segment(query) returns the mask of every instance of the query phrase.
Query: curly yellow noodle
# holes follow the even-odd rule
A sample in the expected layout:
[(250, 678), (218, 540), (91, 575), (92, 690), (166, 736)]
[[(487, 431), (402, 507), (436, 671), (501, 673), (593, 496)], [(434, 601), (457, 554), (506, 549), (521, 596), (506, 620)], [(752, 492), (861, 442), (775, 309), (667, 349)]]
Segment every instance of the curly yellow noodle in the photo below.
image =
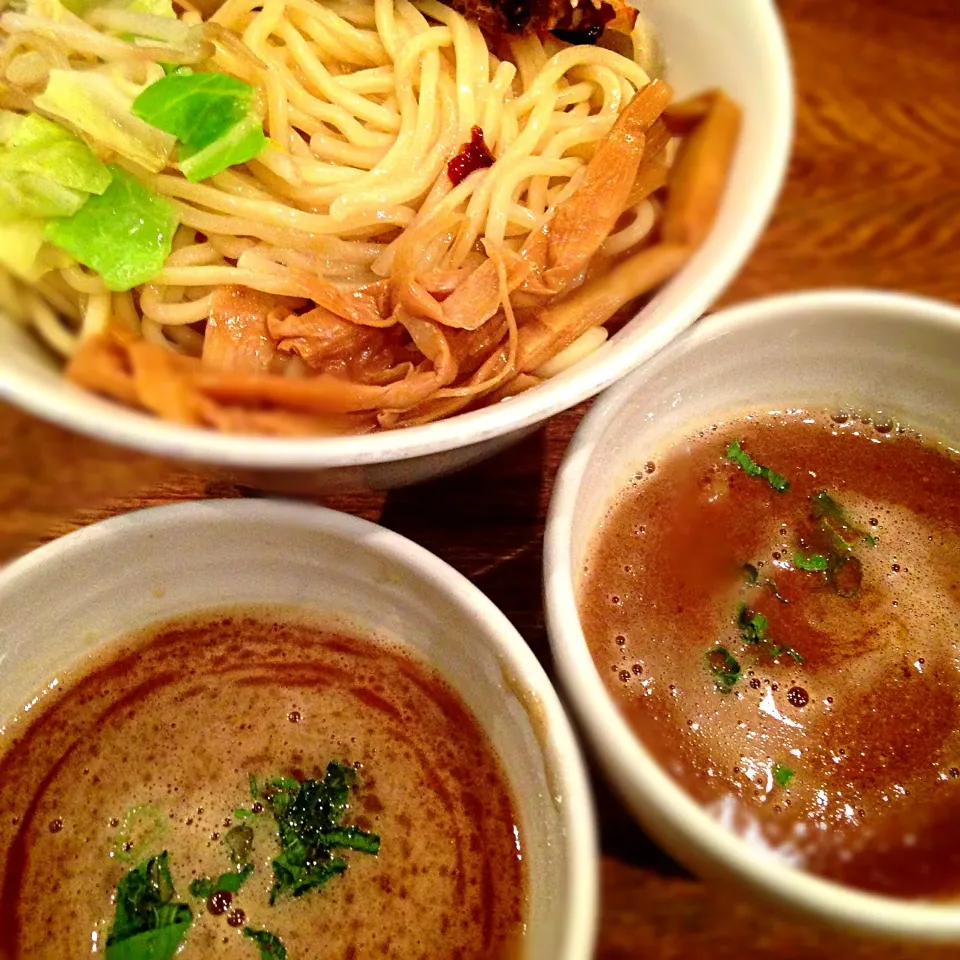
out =
[[(46, 274), (29, 304), (28, 319), (55, 351), (69, 356), (81, 339), (106, 328), (111, 316), (152, 343), (194, 356), (202, 355), (203, 332), (217, 286), (231, 284), (273, 294), (305, 297), (304, 277), (347, 290), (391, 276), (402, 232), (413, 226), (452, 224), (422, 252), (432, 270), (465, 276), (488, 257), (496, 263), (505, 340), (472, 377), (443, 384), (422, 410), (387, 412), (383, 422), (424, 422), (496, 390), (514, 373), (519, 326), (511, 304), (504, 258), (545, 226), (555, 207), (573, 194), (596, 147), (634, 94), (649, 81), (641, 65), (602, 46), (571, 46), (535, 36), (502, 40), (495, 55), (477, 25), (438, 0), (226, 0), (206, 22), (193, 10), (180, 13), (205, 69), (229, 73), (255, 86), (270, 144), (258, 158), (196, 184), (182, 177), (174, 157), (158, 175), (129, 168), (145, 185), (173, 203), (182, 222), (163, 270), (131, 292), (109, 292), (98, 276), (73, 263)], [(128, 43), (77, 19), (61, 24), (7, 11), (0, 19), (5, 36), (0, 63), (22, 81), (27, 97), (39, 92), (51, 67), (108, 71), (132, 91), (159, 77), (158, 62), (190, 60), (190, 49), (161, 58), (156, 46)], [(607, 238), (601, 252), (612, 258), (646, 241), (657, 215), (654, 204), (646, 199), (632, 211), (627, 224)], [(446, 166), (478, 125), (497, 163), (451, 184)], [(442, 330), (436, 336), (412, 317), (410, 335), (433, 351), (423, 371), (433, 362), (440, 380), (449, 377), (450, 350)], [(637, 32), (632, 40), (650, 63), (649, 38)], [(286, 367), (292, 375), (309, 371), (296, 357)]]

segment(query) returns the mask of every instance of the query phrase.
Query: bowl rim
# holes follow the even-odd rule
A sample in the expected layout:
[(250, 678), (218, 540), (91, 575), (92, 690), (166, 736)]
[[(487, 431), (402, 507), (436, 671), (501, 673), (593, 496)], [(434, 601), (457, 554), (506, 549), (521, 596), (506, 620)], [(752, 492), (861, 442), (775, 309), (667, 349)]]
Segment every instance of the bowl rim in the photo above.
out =
[(607, 773), (641, 820), (657, 821), (674, 850), (685, 849), (689, 860), (716, 865), (756, 892), (795, 911), (815, 915), (823, 921), (868, 934), (924, 940), (960, 940), (960, 904), (938, 904), (864, 892), (809, 874), (754, 846), (725, 827), (692, 798), (652, 756), (631, 729), (604, 684), (589, 651), (579, 620), (572, 566), (572, 531), (577, 502), (588, 464), (596, 452), (608, 421), (630, 400), (639, 384), (656, 375), (659, 364), (703, 347), (721, 334), (742, 333), (757, 325), (781, 323), (823, 312), (854, 314), (864, 309), (903, 322), (948, 328), (960, 344), (960, 307), (919, 296), (861, 289), (839, 289), (790, 293), (749, 301), (709, 316), (655, 359), (604, 395), (581, 422), (564, 456), (555, 481), (544, 536), (544, 601), (548, 636), (562, 689), (589, 742), (601, 753)]
[(115, 404), (96, 396), (97, 404), (86, 404), (91, 395), (77, 387), (52, 393), (47, 385), (18, 370), (0, 368), (0, 396), (44, 420), (102, 441), (156, 455), (222, 466), (280, 470), (324, 469), (402, 461), (477, 444), (535, 425), (599, 393), (659, 350), (690, 326), (722, 292), (754, 248), (771, 214), (787, 172), (794, 126), (795, 100), (790, 54), (783, 25), (773, 0), (752, 0), (749, 11), (753, 27), (762, 37), (766, 85), (779, 109), (774, 116), (767, 118), (765, 148), (772, 157), (752, 186), (751, 206), (726, 239), (723, 252), (702, 270), (689, 294), (652, 330), (638, 329), (616, 348), (581, 363), (531, 390), (494, 405), (424, 425), (360, 435), (294, 439), (228, 434), (165, 422), (130, 410), (132, 416), (112, 417)]
[[(105, 551), (120, 538), (131, 536), (147, 539), (155, 532), (184, 524), (215, 526), (256, 523), (275, 527), (285, 524), (350, 540), (362, 548), (408, 569), (420, 580), (428, 582), (469, 614), (486, 644), (537, 699), (545, 717), (546, 737), (538, 737), (554, 789), (553, 801), (558, 805), (567, 865), (563, 879), (567, 907), (558, 960), (588, 960), (592, 955), (597, 930), (599, 893), (599, 851), (595, 812), (584, 759), (562, 704), (543, 667), (516, 628), (499, 608), (462, 574), (422, 546), (373, 522), (324, 507), (281, 500), (198, 500), (145, 508), (93, 523), (49, 542), (0, 569), (0, 597), (34, 577), (55, 577), (60, 558), (90, 550)], [(508, 782), (522, 774), (506, 769)]]

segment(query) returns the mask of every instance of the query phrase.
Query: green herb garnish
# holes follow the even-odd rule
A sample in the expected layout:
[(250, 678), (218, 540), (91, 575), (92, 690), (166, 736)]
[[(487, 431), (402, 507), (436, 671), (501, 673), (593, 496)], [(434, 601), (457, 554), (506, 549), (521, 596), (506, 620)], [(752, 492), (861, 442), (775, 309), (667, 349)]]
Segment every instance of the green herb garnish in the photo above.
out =
[(773, 658), (777, 658), (781, 656), (790, 656), (796, 663), (801, 664), (805, 662), (801, 654), (792, 647), (786, 647), (776, 644), (772, 644), (768, 642), (765, 648), (767, 653)]
[(349, 807), (349, 793), (356, 785), (356, 773), (353, 768), (335, 761), (328, 764), (323, 780), (307, 779), (300, 781), (292, 777), (275, 777), (267, 780), (258, 793), (274, 815), (280, 835), (281, 853), (273, 862), (275, 882), (271, 892), (271, 905), (283, 893), (297, 898), (312, 889), (320, 889), (333, 877), (345, 872), (348, 865), (346, 861), (332, 852), (336, 849), (349, 849), (376, 855), (380, 848), (380, 837), (353, 826), (343, 826), (341, 822)]
[(856, 527), (850, 520), (845, 510), (825, 490), (820, 490), (810, 498), (812, 517), (831, 538), (837, 550), (849, 552), (859, 539), (872, 547), (876, 546), (876, 537)]
[(741, 667), (739, 663), (729, 652), (725, 647), (718, 646), (706, 653), (707, 662), (713, 676), (715, 684), (722, 693), (729, 693), (741, 675)]
[(170, 960), (176, 953), (192, 922), (192, 911), (187, 904), (174, 902), (174, 890), (169, 868), (167, 851), (152, 858), (132, 870), (122, 878), (117, 887), (115, 918), (107, 939), (106, 960)]
[(773, 489), (780, 493), (788, 492), (790, 484), (785, 477), (768, 467), (757, 464), (741, 447), (739, 440), (734, 440), (729, 445), (726, 451), (726, 458), (736, 463), (750, 476), (758, 476), (766, 480)]
[[(740, 636), (743, 643), (752, 646), (760, 645), (765, 653), (773, 658), (785, 655), (789, 656), (799, 663), (803, 663), (804, 659), (798, 652), (791, 647), (785, 647), (770, 640), (766, 635), (769, 624), (768, 620), (763, 614), (752, 611), (745, 603), (740, 603), (735, 620), (740, 632)], [(777, 591), (774, 584), (773, 589)]]
[(802, 552), (798, 551), (794, 553), (794, 564), (798, 569), (813, 572), (822, 572), (827, 570), (830, 564), (828, 558), (821, 554), (816, 553), (805, 555)]
[(786, 787), (795, 776), (795, 772), (789, 768), (779, 763), (774, 763), (772, 775), (773, 779), (777, 786), (782, 787)]
[(243, 932), (245, 936), (254, 940), (259, 948), (261, 960), (286, 960), (287, 952), (280, 939), (275, 935), (265, 930), (256, 930), (250, 927), (246, 927)]
[(736, 621), (742, 641), (749, 645), (755, 645), (762, 642), (769, 624), (768, 619), (762, 614), (753, 612), (745, 603), (739, 605)]
[(199, 898), (206, 899), (218, 892), (228, 892), (232, 894), (238, 892), (254, 870), (254, 864), (248, 863), (238, 872), (231, 872), (223, 874), (216, 878), (205, 877), (193, 879), (188, 887), (190, 895)]

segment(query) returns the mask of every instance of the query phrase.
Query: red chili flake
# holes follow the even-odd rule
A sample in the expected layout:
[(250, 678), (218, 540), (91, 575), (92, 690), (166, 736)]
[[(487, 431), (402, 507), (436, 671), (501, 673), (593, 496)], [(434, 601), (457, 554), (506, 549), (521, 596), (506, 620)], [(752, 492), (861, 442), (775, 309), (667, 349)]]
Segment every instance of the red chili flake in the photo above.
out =
[(447, 169), (449, 179), (454, 186), (458, 185), (470, 174), (479, 169), (491, 167), (494, 163), (495, 159), (485, 144), (482, 128), (474, 125), (471, 132), (471, 140), (463, 145), (458, 153), (449, 161)]

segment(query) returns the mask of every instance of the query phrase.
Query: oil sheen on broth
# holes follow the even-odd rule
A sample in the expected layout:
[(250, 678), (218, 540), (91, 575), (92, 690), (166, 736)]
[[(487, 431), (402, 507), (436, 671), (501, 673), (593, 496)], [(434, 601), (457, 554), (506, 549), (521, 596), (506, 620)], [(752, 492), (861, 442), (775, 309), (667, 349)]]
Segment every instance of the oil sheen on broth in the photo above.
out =
[[(189, 904), (193, 917), (178, 957), (254, 959), (258, 954), (252, 934), (262, 930), (279, 938), (289, 960), (368, 957), (505, 958), (516, 956), (522, 931), (526, 887), (510, 791), (494, 751), (466, 706), (434, 672), (389, 644), (330, 633), (306, 624), (247, 611), (212, 620), (178, 622), (125, 642), (91, 671), (54, 689), (37, 718), (23, 717), (8, 728), (0, 769), (0, 958), (40, 960), (104, 953), (114, 919), (118, 882), (145, 860), (167, 850), (175, 902)], [(359, 848), (337, 847), (318, 859), (343, 858), (346, 870), (296, 897), (290, 884), (269, 903), (276, 878), (271, 864), (282, 852), (277, 810), (298, 790), (324, 783), (330, 771), (354, 781), (340, 824)], [(236, 893), (191, 896), (190, 882), (238, 871), (237, 842), (253, 871)], [(362, 851), (372, 838), (380, 838), (379, 854)]]
[(626, 716), (651, 751), (697, 799), (736, 831), (812, 872), (869, 890), (911, 897), (944, 897), (960, 893), (960, 656), (960, 460), (950, 452), (888, 423), (797, 413), (743, 418), (694, 434), (642, 468), (603, 520), (588, 555), (580, 597), (581, 617), (594, 660)]

